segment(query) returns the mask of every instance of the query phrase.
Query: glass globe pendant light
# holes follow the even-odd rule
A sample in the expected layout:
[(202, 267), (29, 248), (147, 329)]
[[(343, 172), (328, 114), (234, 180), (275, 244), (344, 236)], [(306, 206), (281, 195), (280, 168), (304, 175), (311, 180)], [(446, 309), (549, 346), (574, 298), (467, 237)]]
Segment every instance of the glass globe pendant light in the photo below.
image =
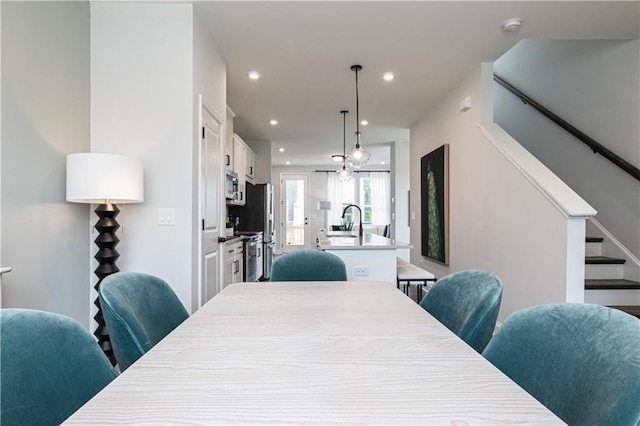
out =
[(355, 72), (356, 80), (356, 131), (354, 137), (354, 147), (347, 157), (347, 161), (352, 168), (359, 169), (366, 165), (370, 157), (370, 153), (364, 149), (361, 143), (361, 133), (359, 130), (360, 119), (359, 121), (359, 103), (358, 80), (358, 71), (362, 70), (362, 65), (354, 65), (350, 68)]
[(342, 165), (341, 169), (337, 170), (338, 177), (341, 182), (347, 182), (351, 180), (353, 176), (353, 172), (346, 167), (346, 115), (349, 111), (345, 110), (339, 111), (343, 116), (343, 148)]

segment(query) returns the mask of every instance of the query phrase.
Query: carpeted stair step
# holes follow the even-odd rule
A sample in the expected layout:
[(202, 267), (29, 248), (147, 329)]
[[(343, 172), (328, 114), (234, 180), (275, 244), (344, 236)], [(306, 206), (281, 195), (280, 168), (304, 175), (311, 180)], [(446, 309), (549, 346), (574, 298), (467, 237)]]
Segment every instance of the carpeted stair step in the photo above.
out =
[(610, 306), (608, 307), (616, 309), (627, 313), (640, 319), (640, 306)]

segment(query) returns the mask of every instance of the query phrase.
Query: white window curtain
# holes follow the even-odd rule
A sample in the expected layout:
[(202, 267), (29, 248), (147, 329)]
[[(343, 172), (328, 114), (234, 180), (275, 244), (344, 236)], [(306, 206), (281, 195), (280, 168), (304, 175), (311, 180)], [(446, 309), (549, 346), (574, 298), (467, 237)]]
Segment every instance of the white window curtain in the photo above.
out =
[(354, 186), (354, 181), (344, 182), (340, 181), (337, 173), (327, 173), (327, 200), (331, 201), (332, 208), (328, 214), (328, 221), (327, 226), (331, 231), (331, 225), (339, 225), (342, 223), (341, 216), (343, 208), (343, 204), (347, 204), (353, 202)]
[(390, 224), (390, 177), (388, 172), (370, 172), (369, 174), (372, 202), (372, 224), (377, 225), (385, 225)]

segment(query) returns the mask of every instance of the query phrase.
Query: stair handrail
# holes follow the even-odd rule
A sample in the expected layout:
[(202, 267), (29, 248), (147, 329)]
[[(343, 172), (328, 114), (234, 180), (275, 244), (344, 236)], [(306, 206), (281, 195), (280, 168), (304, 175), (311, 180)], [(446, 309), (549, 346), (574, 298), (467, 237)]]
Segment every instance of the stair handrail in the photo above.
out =
[(531, 105), (535, 109), (543, 115), (568, 132), (576, 138), (591, 148), (594, 153), (599, 154), (607, 159), (640, 182), (640, 170), (610, 150), (551, 111), (496, 74), (492, 76), (496, 82), (521, 99), (523, 103)]

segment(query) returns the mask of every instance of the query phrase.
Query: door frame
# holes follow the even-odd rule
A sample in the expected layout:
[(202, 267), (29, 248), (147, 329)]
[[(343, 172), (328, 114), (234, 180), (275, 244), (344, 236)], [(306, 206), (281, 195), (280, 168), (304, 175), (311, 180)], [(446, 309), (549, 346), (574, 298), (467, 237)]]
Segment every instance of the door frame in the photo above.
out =
[[(225, 209), (226, 200), (222, 188), (224, 181), (224, 167), (222, 164), (222, 160), (224, 153), (223, 137), (224, 125), (225, 120), (221, 117), (207, 101), (203, 95), (199, 93), (199, 101), (198, 105), (199, 113), (199, 117), (197, 133), (198, 144), (197, 161), (197, 220), (194, 227), (197, 235), (197, 248), (196, 258), (194, 264), (197, 265), (197, 273), (196, 280), (192, 288), (192, 312), (198, 310), (204, 304), (203, 295), (206, 290), (204, 287), (204, 251), (203, 242), (205, 203), (204, 194), (202, 158), (204, 137), (203, 134), (205, 127), (205, 112), (214, 119), (218, 127), (218, 148), (219, 172), (218, 180), (220, 184), (218, 190), (218, 204), (220, 207), (218, 222), (219, 233), (224, 223)], [(222, 277), (221, 262), (222, 256), (219, 255), (220, 248), (218, 245), (218, 269), (217, 280), (218, 292)]]
[[(280, 220), (279, 228), (280, 232), (280, 252), (285, 253), (293, 251), (301, 250), (310, 248), (310, 228), (309, 221), (310, 207), (309, 202), (310, 198), (309, 193), (309, 189), (310, 173), (290, 173), (286, 172), (280, 174), (280, 200), (279, 204)], [(301, 179), (305, 181), (304, 208), (305, 218), (304, 241), (304, 245), (300, 246), (286, 246), (286, 227), (285, 223), (286, 219), (285, 205), (286, 197), (285, 180)]]

